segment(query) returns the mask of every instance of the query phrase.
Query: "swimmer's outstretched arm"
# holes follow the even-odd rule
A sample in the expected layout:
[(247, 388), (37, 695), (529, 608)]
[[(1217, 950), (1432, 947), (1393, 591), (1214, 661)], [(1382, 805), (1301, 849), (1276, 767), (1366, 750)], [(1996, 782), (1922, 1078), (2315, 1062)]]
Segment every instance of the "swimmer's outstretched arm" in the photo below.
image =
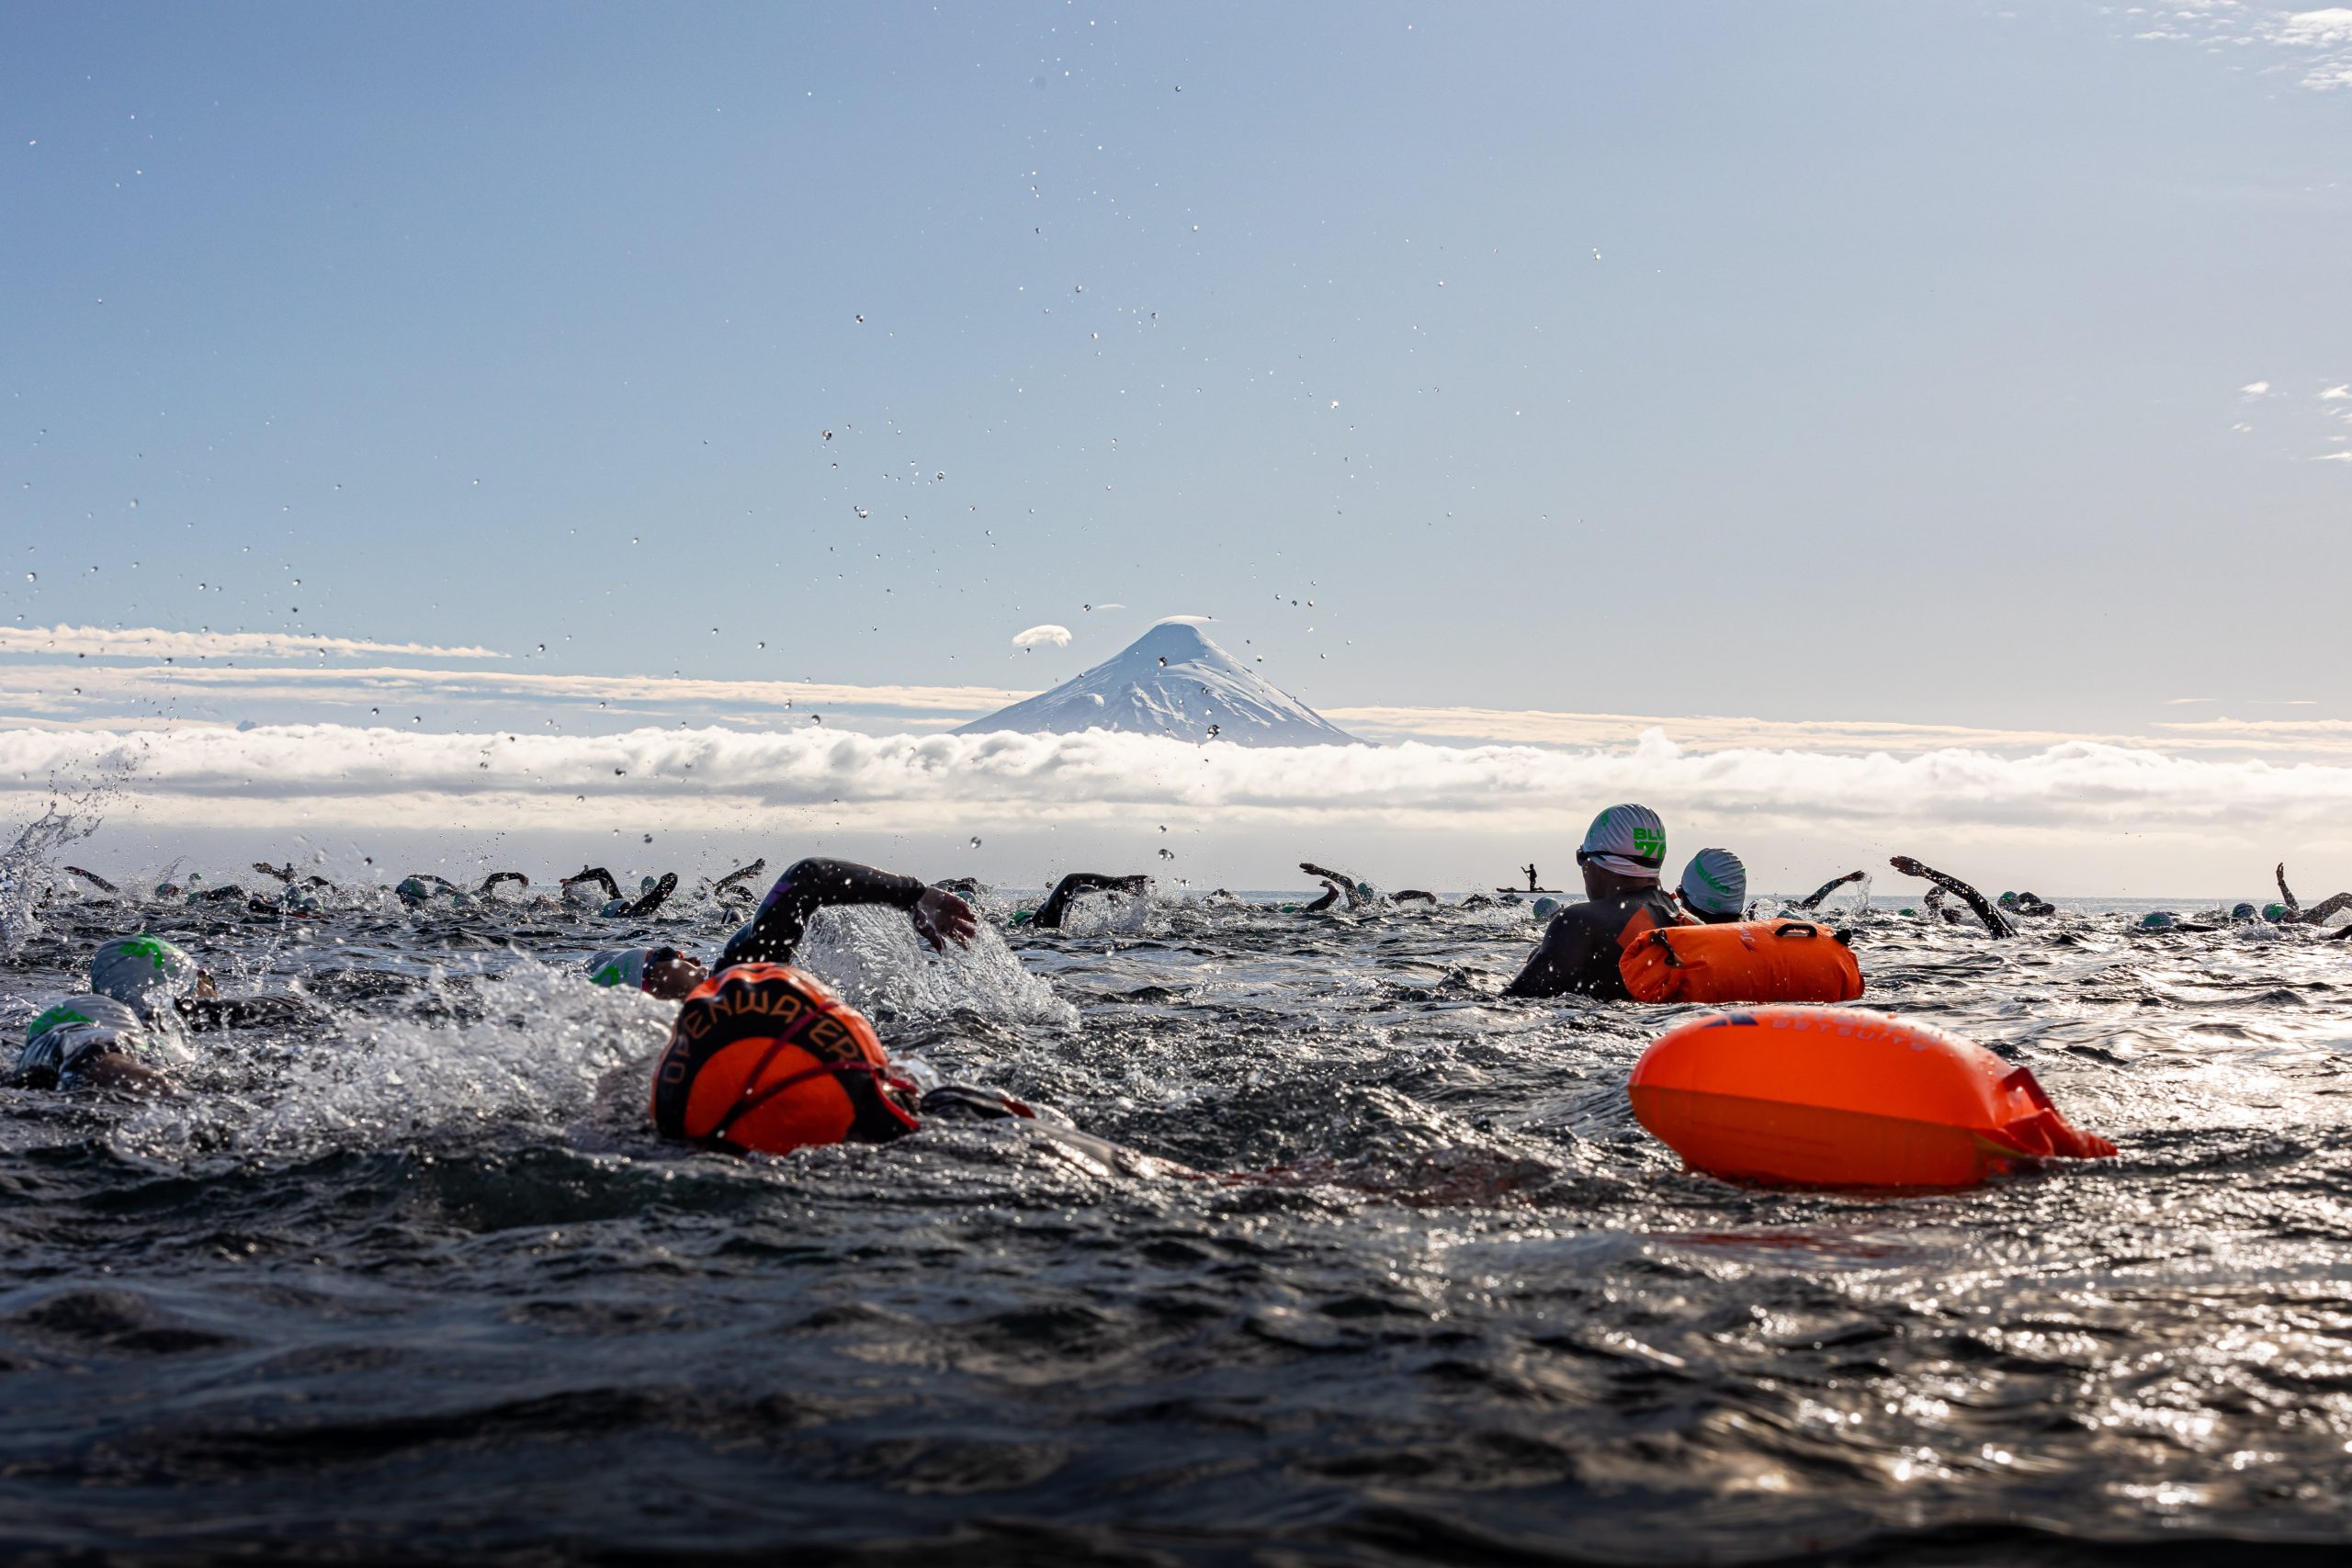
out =
[(763, 857), (725, 875), (713, 884), (712, 892), (714, 897), (764, 871), (765, 862)]
[(1994, 935), (2000, 936), (2015, 935), (2017, 929), (2003, 912), (1973, 886), (1956, 878), (1930, 868), (1911, 857), (1899, 855), (1891, 858), (1890, 864), (1902, 874), (1927, 880), (1962, 898)]
[(1331, 908), (1341, 897), (1341, 890), (1337, 885), (1327, 880), (1324, 885), (1326, 891), (1320, 897), (1301, 908), (1301, 913), (1317, 913)]
[(115, 885), (91, 872), (76, 866), (65, 865), (61, 869), (69, 874), (81, 878), (105, 893), (118, 896), (119, 890)]
[(251, 863), (253, 869), (290, 886), (295, 875), (290, 860), (285, 867), (277, 867), (265, 862)]
[(607, 869), (600, 867), (585, 867), (574, 875), (560, 879), (560, 886), (566, 889), (582, 882), (594, 882), (601, 885), (608, 899), (617, 899), (620, 896), (619, 886)]
[(1574, 976), (1581, 973), (1589, 957), (1594, 937), (1589, 922), (1567, 920), (1564, 916), (1555, 916), (1546, 930), (1544, 937), (1518, 976), (1504, 990), (1505, 997), (1550, 998), (1566, 994), (1572, 987)]
[(789, 963), (805, 931), (808, 919), (820, 908), (841, 905), (884, 905), (907, 910), (920, 933), (937, 950), (949, 940), (966, 946), (977, 928), (970, 908), (954, 895), (928, 887), (918, 879), (842, 861), (809, 857), (791, 865), (773, 886), (757, 913), (726, 944), (713, 971), (745, 962)]
[(426, 873), (411, 873), (410, 878), (423, 883), (429, 884), (443, 891), (454, 893), (459, 891), (453, 884), (436, 874)]
[(1141, 875), (1123, 876), (1076, 871), (1062, 877), (1029, 922), (1035, 929), (1058, 929), (1071, 902), (1080, 894), (1092, 891), (1119, 889), (1139, 893), (1148, 886), (1149, 878)]
[(667, 900), (677, 886), (678, 878), (676, 873), (667, 873), (662, 875), (654, 887), (631, 904), (623, 913), (627, 917), (641, 917), (654, 912)]
[(530, 883), (526, 874), (512, 871), (504, 871), (488, 874), (476, 892), (479, 897), (487, 897), (500, 884), (511, 881), (527, 888)]
[(2276, 864), (2275, 876), (2283, 905), (2287, 910), (2290, 921), (2301, 920), (2301, 917), (2300, 907), (2286, 880), (2283, 861)]
[(2352, 892), (2340, 892), (2290, 917), (2299, 923), (2318, 924), (2346, 908), (2352, 908)]
[(1863, 879), (1865, 872), (1856, 871), (1833, 879), (1796, 904), (1796, 908), (1810, 910), (1817, 908), (1823, 899), (1838, 887)]

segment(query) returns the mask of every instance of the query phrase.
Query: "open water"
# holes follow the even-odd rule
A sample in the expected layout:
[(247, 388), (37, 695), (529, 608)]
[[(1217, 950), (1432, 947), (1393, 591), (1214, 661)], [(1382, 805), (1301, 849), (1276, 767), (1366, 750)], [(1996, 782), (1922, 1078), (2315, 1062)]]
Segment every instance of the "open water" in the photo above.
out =
[(769, 1161), (678, 1151), (649, 1136), (640, 1105), (667, 1010), (586, 985), (576, 962), (591, 949), (649, 937), (712, 948), (733, 917), (690, 897), (638, 928), (515, 905), (414, 915), (369, 898), (293, 918), (34, 898), (53, 850), (28, 842), (6, 869), (0, 1028), (77, 981), (96, 942), (143, 928), (198, 953), (231, 994), (300, 992), (318, 1015), (300, 1031), (200, 1036), (185, 1098), (155, 1106), (0, 1091), (0, 1551), (69, 1559), (639, 1561), (688, 1549), (763, 1561), (1370, 1562), (2197, 1559), (2241, 1540), (2335, 1559), (2352, 1540), (2352, 1102), (2343, 1074), (2352, 948), (2299, 931), (2136, 936), (2130, 910), (2077, 907), (2007, 944), (1872, 908), (1849, 914), (1875, 1005), (1951, 1026), (2032, 1067), (2067, 1115), (2124, 1151), (1952, 1195), (1894, 1197), (1752, 1191), (1687, 1173), (1629, 1115), (1625, 1074), (1675, 1010), (1498, 999), (1539, 929), (1524, 908), (1311, 918), (1188, 901), (1101, 900), (1061, 934), (1008, 929), (1006, 897), (974, 950), (935, 960), (893, 916), (828, 913), (803, 959), (874, 1014), (893, 1050), (1063, 1110), (1081, 1126), (1216, 1179), (1107, 1171), (996, 1127)]

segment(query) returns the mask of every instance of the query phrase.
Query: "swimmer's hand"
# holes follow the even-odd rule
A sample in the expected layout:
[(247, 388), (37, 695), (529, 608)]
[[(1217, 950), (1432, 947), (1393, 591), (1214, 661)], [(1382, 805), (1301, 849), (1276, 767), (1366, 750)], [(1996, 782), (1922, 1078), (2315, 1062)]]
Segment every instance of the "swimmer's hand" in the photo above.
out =
[(1928, 874), (1922, 863), (1912, 857), (1902, 855), (1892, 856), (1889, 863), (1892, 867), (1904, 874), (1916, 877), (1925, 877)]
[(944, 951), (946, 942), (952, 939), (958, 947), (967, 946), (977, 929), (973, 911), (960, 897), (938, 889), (926, 889), (910, 913), (918, 932), (937, 951)]

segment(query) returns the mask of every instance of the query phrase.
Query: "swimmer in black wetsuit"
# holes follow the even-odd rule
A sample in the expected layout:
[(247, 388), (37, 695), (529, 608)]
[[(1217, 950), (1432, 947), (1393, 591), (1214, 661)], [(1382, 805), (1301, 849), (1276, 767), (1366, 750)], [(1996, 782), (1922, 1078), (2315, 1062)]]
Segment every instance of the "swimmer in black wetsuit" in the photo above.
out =
[(2276, 868), (2276, 877), (2285, 912), (2278, 917), (2279, 923), (2321, 925), (2335, 914), (2352, 907), (2352, 892), (2340, 892), (2306, 909), (2301, 906), (2285, 881), (2283, 861)]
[(1072, 902), (1082, 894), (1098, 891), (1123, 891), (1136, 896), (1147, 893), (1152, 880), (1147, 875), (1138, 874), (1123, 876), (1086, 872), (1073, 872), (1061, 878), (1028, 922), (1035, 929), (1056, 930), (1061, 927)]
[[(785, 1021), (812, 1017), (806, 979), (763, 965), (788, 965), (819, 908), (870, 904), (902, 909), (933, 949), (967, 945), (978, 931), (974, 913), (958, 897), (909, 877), (851, 863), (814, 858), (797, 863), (779, 878), (753, 919), (730, 938), (707, 980), (686, 999), (671, 1041), (656, 1068), (651, 1110), (656, 1127), (666, 1135), (726, 1145), (723, 1134), (695, 1130), (731, 1124), (752, 1101), (797, 1088), (811, 1077), (832, 1077), (854, 1114), (796, 1139), (797, 1144), (889, 1141), (919, 1128), (927, 1121), (1023, 1121), (1065, 1152), (1099, 1162), (1159, 1164), (1066, 1127), (1044, 1122), (1030, 1108), (1004, 1096), (967, 1086), (944, 1085), (921, 1094), (891, 1067), (880, 1067), (842, 1046), (849, 1036), (823, 1026), (800, 1030)], [(734, 1107), (711, 1105), (695, 1093), (698, 1076), (742, 1039), (752, 1006), (729, 1006), (730, 989), (741, 989), (761, 1018), (777, 1021), (756, 1038), (764, 1052), (787, 1044), (826, 1056), (816, 1067), (763, 1089)]]
[(1685, 923), (1674, 901), (1658, 886), (1667, 846), (1663, 826), (1655, 812), (1634, 804), (1608, 807), (1594, 819), (1577, 855), (1589, 901), (1564, 908), (1551, 919), (1541, 944), (1503, 994), (1510, 997), (1545, 998), (1574, 994), (1611, 1000), (1630, 1000), (1620, 966), (1626, 947), (1652, 929)]
[(1350, 910), (1376, 908), (1385, 898), (1377, 887), (1340, 872), (1304, 862), (1299, 863), (1299, 869), (1329, 883), (1336, 884), (1345, 898)]
[[(658, 910), (675, 890), (678, 880), (676, 873), (666, 873), (658, 880), (641, 884), (640, 896), (632, 900), (624, 897), (611, 873), (604, 867), (585, 867), (578, 874), (560, 880), (567, 900), (572, 897), (574, 887), (602, 886), (607, 898), (597, 913), (607, 918), (642, 918)], [(756, 872), (758, 865), (746, 870)]]
[[(1961, 897), (1993, 936), (2005, 937), (2018, 935), (2018, 928), (2007, 915), (1972, 886), (1927, 866), (1911, 856), (1893, 856), (1889, 863), (1900, 873), (1932, 882), (1939, 888)], [(1943, 910), (1940, 898), (1931, 892), (1925, 903), (1947, 922), (1961, 919), (1957, 913)]]

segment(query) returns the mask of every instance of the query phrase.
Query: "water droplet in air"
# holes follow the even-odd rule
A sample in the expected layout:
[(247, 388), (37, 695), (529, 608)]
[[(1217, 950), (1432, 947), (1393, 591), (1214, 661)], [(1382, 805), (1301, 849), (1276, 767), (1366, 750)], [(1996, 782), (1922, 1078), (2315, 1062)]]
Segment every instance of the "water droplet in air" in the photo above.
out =
[(975, 836), (969, 839), (969, 847), (976, 849), (981, 847), (982, 841), (981, 838)]

